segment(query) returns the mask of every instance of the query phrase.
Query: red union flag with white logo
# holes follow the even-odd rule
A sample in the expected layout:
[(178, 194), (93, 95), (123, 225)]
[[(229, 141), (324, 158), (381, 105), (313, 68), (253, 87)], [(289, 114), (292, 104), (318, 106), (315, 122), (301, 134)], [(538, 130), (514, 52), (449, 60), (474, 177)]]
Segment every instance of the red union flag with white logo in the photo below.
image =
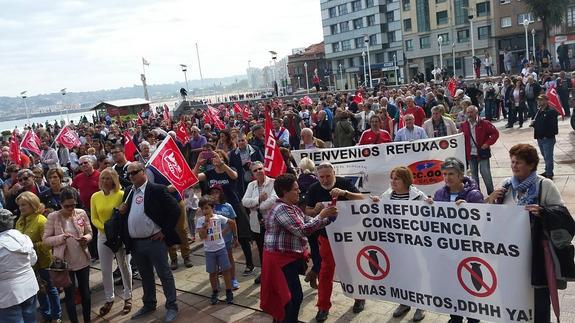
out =
[(81, 145), (81, 143), (77, 135), (73, 130), (66, 126), (67, 127), (64, 127), (56, 137), (55, 140), (57, 143), (61, 144), (67, 148), (70, 149)]
[(41, 151), (39, 147), (40, 140), (36, 134), (32, 130), (28, 130), (24, 136), (20, 145), (20, 148), (23, 148), (28, 150), (29, 151), (34, 153), (39, 156), (41, 155)]
[(273, 133), (273, 127), (269, 109), (269, 107), (266, 107), (265, 114), (265, 141), (264, 166), (266, 173), (269, 177), (276, 177), (285, 173), (286, 169), (286, 165), (281, 154), (280, 148), (277, 146), (275, 137)]
[(175, 142), (170, 136), (167, 136), (151, 157), (146, 166), (152, 166), (160, 173), (174, 186), (181, 196), (185, 196), (183, 194), (184, 190), (199, 182), (197, 178), (193, 173)]

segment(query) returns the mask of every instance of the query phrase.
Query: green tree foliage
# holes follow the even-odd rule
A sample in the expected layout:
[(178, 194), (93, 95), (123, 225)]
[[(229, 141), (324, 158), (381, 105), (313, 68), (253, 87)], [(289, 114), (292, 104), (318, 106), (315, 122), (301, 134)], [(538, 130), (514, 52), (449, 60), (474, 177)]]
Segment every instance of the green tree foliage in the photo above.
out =
[(543, 29), (544, 37), (543, 41), (546, 47), (549, 36), (549, 31), (551, 27), (561, 24), (564, 20), (567, 6), (570, 0), (524, 0), (524, 2), (533, 14), (534, 18), (540, 18), (543, 25)]

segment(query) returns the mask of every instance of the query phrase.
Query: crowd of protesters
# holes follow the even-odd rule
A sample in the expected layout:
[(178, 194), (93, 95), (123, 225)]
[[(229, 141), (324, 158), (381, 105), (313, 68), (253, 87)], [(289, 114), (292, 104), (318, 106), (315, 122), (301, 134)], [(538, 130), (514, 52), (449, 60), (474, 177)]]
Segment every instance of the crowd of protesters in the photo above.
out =
[[(569, 102), (575, 75), (570, 80), (565, 73), (537, 75), (528, 64), (520, 75), (504, 75), (483, 80), (413, 83), (395, 88), (358, 89), (351, 93), (321, 93), (317, 100), (305, 99), (289, 101), (276, 98), (250, 102), (240, 113), (230, 106), (214, 105), (225, 129), (218, 129), (213, 122), (206, 122), (205, 109), (195, 109), (173, 121), (152, 112), (143, 114), (143, 125), (109, 116), (69, 125), (77, 134), (82, 144), (71, 149), (53, 141), (63, 125), (34, 125), (25, 131), (35, 131), (41, 142), (39, 155), (23, 149), (17, 159), (8, 142), (3, 143), (0, 165), (1, 182), (0, 239), (0, 287), (7, 292), (0, 296), (0, 316), (33, 321), (38, 306), (42, 320), (56, 322), (62, 319), (59, 291), (63, 291), (68, 319), (77, 323), (75, 295), (79, 296), (84, 322), (91, 319), (89, 276), (91, 263), (99, 260), (105, 297), (98, 313), (103, 316), (109, 313), (115, 300), (114, 282), (123, 284), (122, 313), (126, 315), (132, 311), (132, 277), (142, 279), (143, 303), (131, 318), (142, 317), (157, 309), (155, 274), (161, 281), (166, 303), (166, 322), (175, 321), (178, 312), (173, 271), (179, 268), (178, 249), (185, 267), (192, 267), (190, 244), (198, 240), (203, 241), (212, 293), (211, 304), (220, 303), (219, 292), (224, 291), (226, 303), (233, 303), (233, 291), (240, 288), (237, 275), (254, 276), (254, 284), (261, 284), (261, 306), (279, 322), (296, 322), (303, 296), (298, 276), (303, 274), (312, 287), (318, 289), (316, 321), (326, 321), (330, 311), (335, 262), (324, 228), (337, 216), (337, 207), (324, 205), (333, 200), (366, 199), (353, 184), (335, 174), (334, 167), (328, 163), (317, 165), (305, 158), (298, 166), (290, 155), (290, 150), (315, 149), (418, 140), (464, 133), (467, 160), (447, 159), (442, 167), (446, 185), (431, 198), (412, 185), (412, 175), (408, 169), (400, 167), (391, 171), (391, 188), (382, 187), (383, 195), (373, 200), (414, 200), (483, 203), (486, 196), (488, 202), (525, 204), (536, 218), (545, 207), (563, 204), (553, 180), (553, 149), (558, 131), (558, 112), (550, 106), (546, 90), (555, 88), (566, 115), (570, 115)], [(537, 149), (528, 145), (513, 148), (511, 154), (513, 177), (498, 187), (494, 186), (490, 167), (491, 147), (501, 135), (491, 121), (506, 119), (508, 129), (530, 122), (545, 162), (545, 171), (537, 176)], [(146, 164), (166, 136), (173, 138), (200, 182), (180, 195), (161, 173)], [(275, 179), (267, 176), (264, 167), (266, 136), (264, 122), (267, 112), (273, 117), (273, 134), (281, 150), (288, 173)], [(549, 322), (549, 292), (537, 289), (535, 316)], [(233, 248), (240, 246), (245, 259), (244, 272), (237, 273)], [(546, 192), (545, 201), (538, 201), (531, 189), (543, 179)], [(138, 148), (137, 154), (127, 157), (125, 152), (125, 131)], [(52, 274), (62, 262), (69, 276), (67, 280)], [(399, 318), (410, 310), (409, 306), (399, 305), (392, 315)], [(184, 142), (175, 130), (182, 123), (190, 137)], [(354, 300), (353, 313), (364, 311), (365, 300)], [(416, 309), (413, 320), (424, 320), (425, 311)], [(260, 258), (262, 270), (255, 269), (254, 258)], [(518, 192), (519, 200), (509, 198), (509, 191)], [(449, 322), (462, 322), (462, 317), (453, 316)], [(258, 255), (252, 253), (252, 242), (257, 246)], [(25, 132), (14, 131), (14, 136), (21, 138)], [(307, 270), (308, 249), (312, 267)], [(224, 284), (220, 286), (218, 274), (223, 274)], [(480, 189), (479, 174), (486, 186)], [(111, 234), (118, 226), (122, 232)], [(466, 163), (471, 176), (465, 174)]]

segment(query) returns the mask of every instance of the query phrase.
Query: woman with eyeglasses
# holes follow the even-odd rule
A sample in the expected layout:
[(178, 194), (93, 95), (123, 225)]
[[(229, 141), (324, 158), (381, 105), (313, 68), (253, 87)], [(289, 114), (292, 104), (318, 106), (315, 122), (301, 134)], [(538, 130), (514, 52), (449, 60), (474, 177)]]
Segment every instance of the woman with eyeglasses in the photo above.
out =
[[(250, 210), (249, 218), (250, 228), (254, 235), (260, 259), (262, 263), (263, 255), (263, 247), (265, 231), (265, 224), (264, 217), (274, 204), (277, 197), (274, 190), (274, 179), (267, 176), (266, 175), (263, 163), (259, 161), (255, 161), (249, 166), (255, 180), (250, 182), (242, 199), (242, 205)], [(260, 276), (258, 276), (255, 281), (257, 285), (260, 281)]]
[[(443, 163), (441, 168), (444, 179), (445, 185), (444, 187), (435, 192), (433, 199), (427, 201), (431, 203), (433, 201), (453, 202), (457, 205), (467, 202), (468, 203), (484, 203), (484, 199), (483, 195), (480, 191), (478, 186), (472, 178), (465, 176), (465, 166), (462, 161), (453, 157), (448, 157)], [(463, 323), (463, 317), (455, 315), (451, 315), (450, 323)], [(471, 318), (467, 318), (467, 323), (478, 323), (479, 320)]]
[(104, 225), (107, 220), (111, 218), (115, 208), (117, 208), (121, 205), (124, 194), (124, 192), (121, 188), (118, 174), (111, 168), (106, 168), (100, 173), (99, 182), (100, 190), (92, 195), (90, 204), (92, 224), (99, 230), (97, 237), (97, 246), (100, 259), (102, 279), (104, 288), (105, 304), (100, 308), (99, 313), (101, 317), (109, 313), (113, 305), (114, 301), (113, 261), (115, 256), (121, 274), (124, 291), (123, 295), (124, 301), (123, 314), (129, 313), (132, 308), (132, 273), (129, 264), (131, 255), (127, 254), (123, 245), (115, 252), (104, 244), (107, 240)]
[(53, 248), (53, 257), (64, 260), (67, 264), (72, 284), (68, 287), (64, 288), (65, 294), (65, 301), (68, 317), (72, 323), (77, 323), (78, 321), (74, 299), (76, 287), (76, 279), (81, 297), (83, 318), (85, 322), (89, 322), (91, 318), (91, 301), (89, 281), (89, 273), (91, 256), (88, 250), (88, 244), (92, 239), (92, 231), (90, 221), (85, 211), (76, 207), (79, 197), (77, 192), (71, 187), (64, 187), (60, 194), (61, 206), (61, 210), (49, 214), (45, 227), (43, 238), (44, 243)]
[(40, 311), (43, 318), (46, 322), (53, 321), (58, 322), (62, 316), (59, 294), (57, 288), (52, 285), (48, 269), (52, 260), (51, 248), (42, 242), (42, 238), (46, 221), (46, 217), (42, 214), (43, 208), (39, 198), (34, 194), (30, 192), (22, 192), (16, 199), (20, 212), (20, 216), (15, 225), (15, 229), (28, 236), (34, 245), (34, 249), (38, 258), (37, 262), (33, 267), (37, 276), (38, 280), (43, 282), (43, 286), (38, 293), (37, 297), (40, 307)]
[(48, 190), (41, 193), (39, 197), (45, 208), (44, 210), (44, 214), (47, 215), (50, 213), (61, 209), (60, 202), (60, 193), (63, 187), (62, 181), (64, 177), (64, 173), (61, 168), (53, 168), (49, 169), (46, 175), (48, 182)]

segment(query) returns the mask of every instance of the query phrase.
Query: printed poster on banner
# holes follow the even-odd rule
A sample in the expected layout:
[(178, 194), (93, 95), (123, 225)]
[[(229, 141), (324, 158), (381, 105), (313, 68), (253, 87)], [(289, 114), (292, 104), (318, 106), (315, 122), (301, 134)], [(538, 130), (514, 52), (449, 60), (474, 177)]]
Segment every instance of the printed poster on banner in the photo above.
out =
[(455, 157), (465, 162), (465, 146), (463, 134), (456, 135), (408, 142), (398, 142), (374, 145), (367, 145), (317, 150), (296, 150), (291, 153), (298, 165), (303, 157), (309, 157), (317, 166), (323, 161), (333, 163), (336, 175), (344, 177), (351, 181), (363, 193), (368, 193), (377, 195), (383, 193), (389, 186), (390, 171), (397, 166), (406, 166), (412, 171), (415, 185), (424, 192), (430, 195), (443, 186), (443, 176), (441, 170), (441, 163), (448, 157)]
[(350, 298), (382, 300), (408, 305), (417, 308), (494, 322), (532, 322), (534, 318), (533, 291), (531, 284), (531, 241), (529, 216), (523, 207), (464, 203), (458, 207), (454, 203), (438, 202), (431, 204), (421, 201), (383, 201), (377, 204), (365, 200), (337, 202), (339, 214), (336, 220), (326, 228), (336, 265), (336, 272), (344, 294)]
[(183, 191), (199, 182), (197, 178), (193, 173), (183, 156), (175, 142), (171, 136), (167, 136), (157, 149), (154, 152), (146, 166), (151, 165), (166, 178), (177, 190), (181, 196), (184, 196)]
[(71, 149), (74, 147), (79, 147), (81, 144), (80, 140), (75, 132), (67, 126), (65, 126), (56, 137), (55, 140), (56, 142), (65, 146), (66, 148)]

